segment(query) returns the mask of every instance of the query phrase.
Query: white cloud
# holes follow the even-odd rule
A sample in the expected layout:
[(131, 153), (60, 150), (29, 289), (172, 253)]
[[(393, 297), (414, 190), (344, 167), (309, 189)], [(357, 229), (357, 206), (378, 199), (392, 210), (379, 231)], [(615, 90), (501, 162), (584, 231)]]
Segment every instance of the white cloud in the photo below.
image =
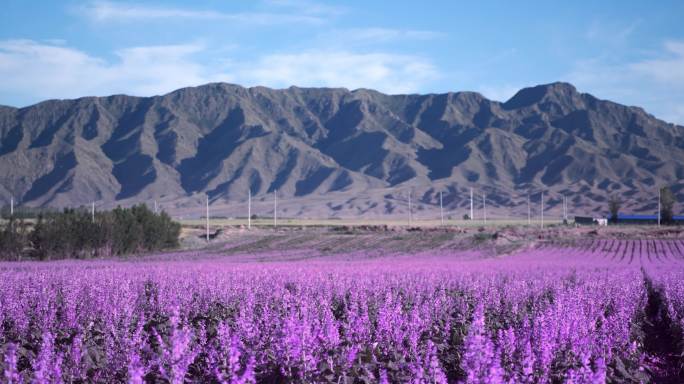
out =
[(649, 59), (629, 65), (629, 68), (636, 72), (652, 78), (657, 81), (668, 84), (675, 84), (684, 87), (684, 41), (669, 41), (664, 44), (665, 52), (662, 58)]
[(103, 61), (89, 56), (82, 52), (60, 46), (39, 43), (28, 40), (11, 40), (0, 42), (0, 76), (4, 79), (1, 86), (3, 93), (34, 94), (38, 97), (43, 97), (60, 93), (71, 93), (71, 87), (79, 82), (80, 78), (91, 78), (93, 69), (106, 65)]
[(667, 111), (663, 113), (662, 118), (668, 121), (672, 121), (684, 126), (684, 101), (679, 104), (672, 103), (669, 107)]
[(264, 4), (274, 7), (279, 7), (294, 10), (300, 13), (312, 15), (337, 16), (347, 12), (347, 8), (336, 5), (330, 5), (309, 0), (266, 0)]
[(106, 95), (120, 93), (144, 96), (166, 93), (179, 88), (218, 81), (229, 81), (248, 86), (259, 85), (274, 87), (286, 87), (291, 85), (360, 88), (371, 88), (390, 93), (404, 93), (420, 91), (426, 83), (437, 78), (436, 68), (427, 60), (418, 56), (383, 53), (357, 53), (345, 51), (311, 51), (300, 53), (286, 53), (266, 55), (252, 60), (215, 59), (210, 62), (200, 59), (209, 49), (200, 43), (126, 48), (115, 52), (116, 60), (105, 60), (68, 46), (47, 44), (30, 40), (7, 40), (0, 43), (0, 97), (12, 100), (0, 100), (0, 103), (14, 104), (18, 101), (31, 103), (50, 98), (73, 98), (91, 95)]
[(80, 11), (94, 21), (99, 22), (115, 21), (124, 22), (137, 22), (143, 20), (166, 20), (175, 19), (184, 20), (225, 21), (238, 23), (266, 25), (289, 23), (307, 23), (318, 24), (324, 22), (323, 14), (317, 14), (306, 12), (295, 13), (251, 12), (232, 13), (220, 12), (212, 10), (198, 10), (186, 8), (154, 6), (131, 3), (124, 3), (105, 1), (94, 1), (83, 6)]
[(131, 4), (115, 3), (107, 1), (97, 1), (88, 4), (83, 7), (84, 11), (98, 21), (117, 20), (152, 19), (175, 18), (210, 19), (219, 19), (225, 16), (221, 13), (212, 11), (198, 11), (185, 9), (148, 6), (137, 4)]
[(620, 22), (601, 20), (593, 20), (587, 29), (584, 36), (589, 41), (608, 44), (610, 46), (621, 45), (627, 43), (629, 39), (635, 33), (642, 23), (642, 19), (637, 19), (628, 24)]
[(363, 28), (346, 28), (326, 29), (315, 34), (310, 46), (317, 47), (325, 47), (325, 49), (332, 51), (353, 51), (366, 52), (374, 50), (384, 50), (388, 47), (405, 48), (405, 43), (424, 43), (446, 36), (439, 32), (428, 30), (399, 29), (379, 27), (367, 27)]
[(579, 61), (574, 64), (574, 68), (563, 79), (575, 84), (579, 89), (593, 94), (598, 97), (610, 99), (621, 103), (643, 107), (648, 112), (664, 120), (684, 125), (684, 42), (678, 41), (669, 41), (664, 43), (661, 51), (649, 54), (641, 59), (628, 62), (616, 62), (609, 57), (602, 57)]
[(0, 41), (0, 78), (4, 79), (0, 87), (0, 93), (34, 101), (46, 98), (70, 98), (91, 95), (100, 95), (118, 93), (125, 93), (137, 95), (148, 95), (166, 92), (190, 84), (198, 84), (215, 80), (213, 76), (207, 73), (206, 68), (192, 60), (191, 56), (203, 49), (203, 45), (197, 44), (139, 47), (121, 50), (115, 53), (118, 58), (117, 62), (109, 62), (69, 47), (45, 44), (29, 40)]
[(263, 84), (274, 87), (285, 87), (290, 85), (309, 86), (347, 87), (351, 89), (360, 88), (369, 88), (389, 93), (409, 93), (419, 91), (424, 84), (437, 78), (437, 70), (428, 60), (418, 56), (381, 53), (357, 53), (341, 51), (319, 52), (318, 51), (293, 54), (274, 54), (265, 56), (254, 63), (237, 65), (235, 76), (250, 85)]
[(355, 28), (343, 30), (338, 30), (332, 33), (340, 39), (347, 42), (371, 43), (375, 44), (393, 41), (418, 40), (431, 40), (443, 36), (441, 33), (428, 30), (407, 30), (373, 27), (368, 28)]
[[(208, 68), (198, 63), (191, 56), (202, 51), (206, 48), (200, 44), (185, 44), (181, 45), (151, 46), (130, 48), (117, 51), (116, 55), (120, 58), (120, 62), (104, 70), (112, 84), (120, 82), (126, 87), (131, 87), (136, 94), (147, 95), (163, 93), (191, 84), (198, 84), (216, 80), (216, 75), (209, 72)], [(123, 88), (120, 92), (127, 92)]]

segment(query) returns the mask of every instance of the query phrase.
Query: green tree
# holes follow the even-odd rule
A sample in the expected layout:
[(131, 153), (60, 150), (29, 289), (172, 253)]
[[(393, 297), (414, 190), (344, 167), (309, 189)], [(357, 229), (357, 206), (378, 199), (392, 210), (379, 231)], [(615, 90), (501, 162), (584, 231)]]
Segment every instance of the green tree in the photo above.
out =
[(664, 223), (669, 224), (673, 223), (675, 197), (673, 193), (669, 187), (663, 187), (660, 191), (660, 209), (661, 221)]
[(612, 194), (608, 201), (609, 211), (611, 216), (610, 221), (614, 223), (617, 223), (618, 219), (618, 215), (622, 205), (622, 200), (621, 200), (619, 195), (617, 194)]
[[(54, 258), (86, 258), (115, 255), (122, 255), (173, 248), (179, 246), (180, 224), (174, 221), (165, 213), (155, 214), (144, 205), (138, 205), (131, 208), (118, 207), (111, 212), (97, 212), (94, 219), (87, 208), (67, 209), (61, 212), (39, 215), (33, 231), (28, 238), (36, 256), (42, 260)], [(0, 241), (6, 242), (13, 238), (5, 236), (4, 231)], [(0, 247), (0, 254), (5, 255), (4, 248)]]
[(27, 244), (26, 232), (27, 232), (26, 226), (23, 220), (18, 220), (11, 216), (0, 230), (0, 257), (5, 260), (20, 260), (24, 249)]

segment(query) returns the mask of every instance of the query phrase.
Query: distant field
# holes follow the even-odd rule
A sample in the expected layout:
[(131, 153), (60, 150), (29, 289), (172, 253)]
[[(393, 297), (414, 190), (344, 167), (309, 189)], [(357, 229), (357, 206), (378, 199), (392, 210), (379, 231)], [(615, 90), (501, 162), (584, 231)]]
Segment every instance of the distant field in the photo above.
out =
[[(513, 221), (496, 221), (484, 228), (475, 222), (451, 222), (441, 227), (438, 222), (419, 222), (409, 227), (403, 223), (386, 221), (367, 221), (333, 220), (328, 221), (292, 220), (274, 229), (271, 225), (258, 222), (248, 230), (240, 220), (224, 220), (212, 222), (210, 226), (211, 239), (207, 242), (204, 221), (186, 221), (182, 229), (181, 242), (183, 249), (208, 250), (217, 255), (230, 255), (238, 253), (256, 253), (289, 250), (315, 250), (314, 254), (336, 254), (352, 252), (406, 253), (449, 249), (461, 251), (475, 249), (495, 255), (504, 255), (522, 249), (530, 249), (541, 245), (574, 246), (599, 239), (684, 239), (684, 227), (630, 226), (610, 226), (606, 227), (565, 225), (546, 225), (542, 230), (537, 222), (532, 225)], [(295, 258), (308, 257), (310, 252), (299, 253)]]
[[(390, 226), (409, 226), (408, 220), (404, 219), (362, 219), (358, 218), (340, 219), (310, 219), (298, 218), (296, 219), (278, 219), (277, 225), (287, 227), (298, 226), (362, 226), (366, 225), (373, 226), (385, 225)], [(474, 227), (489, 226), (506, 226), (510, 225), (521, 226), (528, 226), (528, 220), (508, 219), (488, 219), (486, 223), (481, 220), (444, 220), (444, 226)], [(246, 218), (232, 219), (216, 218), (218, 219), (210, 219), (210, 226), (247, 226), (248, 222)], [(411, 221), (410, 226), (415, 227), (438, 227), (443, 225), (440, 220), (419, 219)], [(206, 219), (187, 219), (185, 220), (178, 220), (185, 226), (206, 226)], [(256, 219), (251, 222), (251, 226), (260, 227), (272, 227), (274, 224), (272, 219)], [(550, 225), (561, 224), (563, 220), (555, 219), (545, 220), (544, 225)], [(530, 226), (540, 226), (541, 224), (539, 220), (532, 220)], [(573, 224), (572, 220), (568, 224)]]
[[(312, 226), (328, 227), (333, 226), (378, 226), (383, 225), (409, 227), (408, 220), (395, 218), (382, 219), (346, 218), (341, 219), (335, 218), (322, 219), (304, 218), (278, 218), (277, 226), (291, 227)], [(452, 226), (467, 227), (498, 226), (526, 226), (539, 227), (541, 223), (538, 218), (534, 218), (529, 225), (527, 219), (493, 218), (487, 220), (486, 224), (482, 219), (470, 220), (452, 220), (445, 219), (443, 224), (439, 219), (415, 219), (411, 221), (410, 226), (415, 227), (429, 227)], [(210, 226), (247, 226), (248, 222), (246, 218), (210, 218)], [(202, 218), (186, 219), (173, 218), (184, 226), (206, 226), (206, 220)], [(274, 223), (272, 218), (260, 218), (251, 220), (251, 225), (257, 227), (273, 227)], [(562, 220), (557, 218), (544, 219), (544, 226), (562, 224)], [(25, 224), (34, 224), (36, 219), (22, 219)], [(8, 219), (0, 218), (0, 224), (6, 223)], [(569, 219), (567, 224), (574, 225), (574, 221)]]

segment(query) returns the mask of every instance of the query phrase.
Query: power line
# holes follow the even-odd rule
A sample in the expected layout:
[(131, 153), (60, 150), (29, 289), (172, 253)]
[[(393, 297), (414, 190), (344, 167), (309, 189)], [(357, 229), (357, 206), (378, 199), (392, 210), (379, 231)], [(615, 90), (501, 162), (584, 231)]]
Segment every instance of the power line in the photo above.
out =
[(541, 191), (541, 202), (540, 200), (541, 208), (541, 227), (543, 230), (544, 226), (544, 193), (545, 192)]
[(660, 228), (661, 224), (661, 214), (662, 210), (661, 205), (661, 190), (659, 187), (658, 192), (658, 225)]
[(408, 196), (408, 224), (410, 227), (411, 223), (411, 192), (409, 189)]
[(486, 193), (483, 192), (482, 196), (483, 202), (483, 220), (485, 226), (487, 221), (486, 210)]
[(274, 228), (277, 228), (277, 189), (275, 189), (274, 192), (274, 209), (273, 220), (273, 224)]
[(442, 191), (440, 191), (440, 201), (439, 199), (440, 205), (440, 216), (441, 224), (443, 227), (444, 223), (443, 205), (442, 198)]

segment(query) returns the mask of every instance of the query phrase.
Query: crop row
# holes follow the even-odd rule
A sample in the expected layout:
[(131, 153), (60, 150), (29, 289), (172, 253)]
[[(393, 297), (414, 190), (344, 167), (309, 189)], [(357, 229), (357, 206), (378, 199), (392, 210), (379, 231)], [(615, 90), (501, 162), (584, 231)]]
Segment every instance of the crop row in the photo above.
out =
[[(307, 262), (231, 263), (223, 259), (156, 262), (104, 262), (0, 263), (0, 336), (2, 373), (7, 382), (218, 382), (223, 383), (276, 382), (409, 382), (422, 383), (485, 382), (572, 383), (669, 381), (681, 379), (681, 331), (684, 324), (684, 287), (679, 255), (668, 251), (682, 244), (667, 244), (599, 242), (573, 249), (547, 248), (531, 250), (505, 258), (473, 260), (472, 253), (465, 255), (441, 251), (412, 257), (402, 255), (349, 262), (320, 260)], [(623, 262), (632, 248), (643, 264)], [(262, 258), (280, 259), (277, 253)]]

